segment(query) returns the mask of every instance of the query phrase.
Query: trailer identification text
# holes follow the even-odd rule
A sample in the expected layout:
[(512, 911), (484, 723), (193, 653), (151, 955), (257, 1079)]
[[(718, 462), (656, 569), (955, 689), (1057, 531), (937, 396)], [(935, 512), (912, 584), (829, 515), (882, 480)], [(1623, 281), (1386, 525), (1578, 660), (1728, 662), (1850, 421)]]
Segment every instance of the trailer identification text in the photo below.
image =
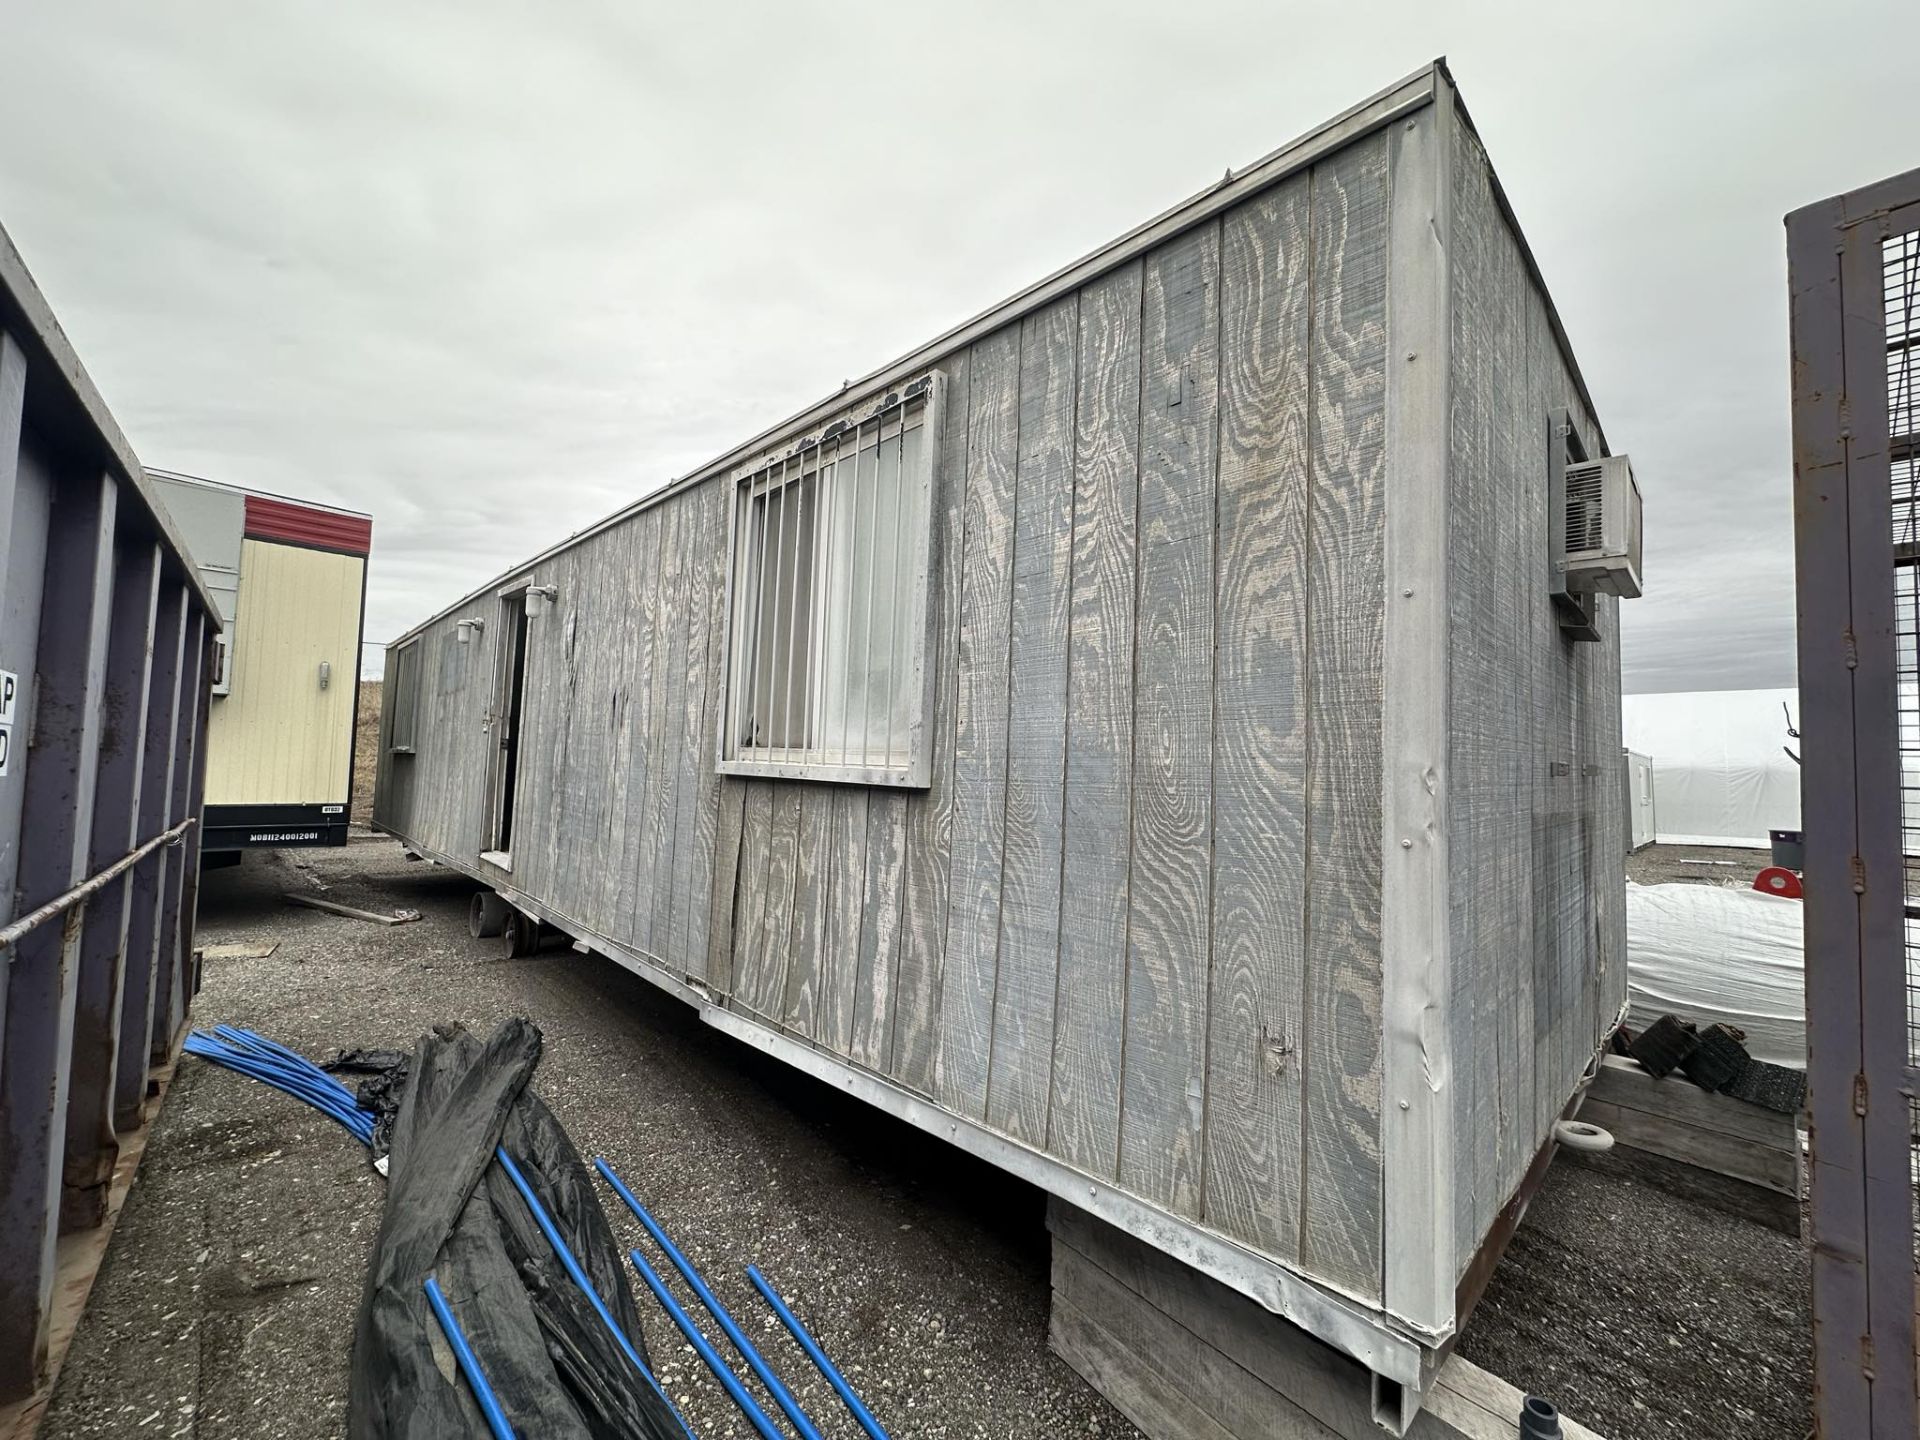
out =
[(18, 677), (14, 672), (0, 671), (0, 777), (6, 776), (9, 771), (11, 741), (18, 689)]

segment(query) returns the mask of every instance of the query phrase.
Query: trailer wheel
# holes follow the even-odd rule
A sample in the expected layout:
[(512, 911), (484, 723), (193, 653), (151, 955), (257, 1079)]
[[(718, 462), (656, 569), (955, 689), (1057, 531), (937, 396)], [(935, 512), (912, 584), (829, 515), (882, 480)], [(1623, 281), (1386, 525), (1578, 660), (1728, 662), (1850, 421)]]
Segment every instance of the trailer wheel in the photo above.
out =
[(490, 891), (480, 891), (473, 894), (469, 917), (469, 933), (475, 939), (493, 938), (502, 934), (510, 909), (509, 905), (498, 893)]
[(503, 930), (508, 956), (512, 958), (523, 958), (533, 955), (539, 947), (541, 932), (540, 922), (523, 911), (510, 907)]

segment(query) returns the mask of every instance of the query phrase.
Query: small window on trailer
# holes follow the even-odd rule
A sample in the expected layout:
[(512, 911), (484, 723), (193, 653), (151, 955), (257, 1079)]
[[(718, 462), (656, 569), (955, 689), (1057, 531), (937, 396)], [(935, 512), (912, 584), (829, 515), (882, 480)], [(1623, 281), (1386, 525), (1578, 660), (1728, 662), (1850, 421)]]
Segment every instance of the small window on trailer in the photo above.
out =
[(942, 420), (944, 378), (935, 372), (894, 390), (736, 471), (729, 536), (727, 692), (718, 760), (723, 773), (779, 776), (875, 785), (926, 786), (931, 776), (925, 726), (933, 473)]
[(389, 711), (388, 748), (392, 753), (412, 755), (415, 749), (420, 681), (421, 645), (416, 637), (399, 646), (393, 654), (391, 693), (387, 700)]

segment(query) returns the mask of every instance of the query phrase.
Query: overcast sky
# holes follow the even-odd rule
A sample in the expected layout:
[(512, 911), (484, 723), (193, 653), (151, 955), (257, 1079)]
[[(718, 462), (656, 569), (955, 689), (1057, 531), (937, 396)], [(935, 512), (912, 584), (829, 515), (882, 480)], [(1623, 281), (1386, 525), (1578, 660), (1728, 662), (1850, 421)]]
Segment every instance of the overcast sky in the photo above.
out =
[(622, 0), (289, 3), (285, 0), (64, 1), (0, 9), (0, 215), (145, 463), (374, 512), (368, 638), (386, 640), (501, 570), (971, 315), (1444, 53), (1545, 272), (1614, 448), (1630, 451), (1646, 498), (1648, 597), (1623, 608), (1629, 691), (1793, 683), (1784, 211), (1920, 163), (1911, 101), (1920, 4), (1667, 0), (1655, 5), (1041, 4), (654, 6)]

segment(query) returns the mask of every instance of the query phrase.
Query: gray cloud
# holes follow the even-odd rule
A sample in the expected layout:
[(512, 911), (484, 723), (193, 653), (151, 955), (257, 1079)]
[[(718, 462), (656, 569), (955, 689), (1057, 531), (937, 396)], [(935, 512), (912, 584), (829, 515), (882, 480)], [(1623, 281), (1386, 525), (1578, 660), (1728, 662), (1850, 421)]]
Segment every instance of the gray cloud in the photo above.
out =
[(1375, 5), (655, 7), (472, 0), (386, 5), (69, 2), (13, 9), (0, 48), (0, 212), (143, 459), (158, 465), (372, 510), (376, 520), (368, 635), (384, 640), (509, 564), (698, 464), (1445, 51), (1558, 301), (1614, 446), (1632, 451), (1647, 499), (1649, 596), (1623, 609), (1629, 689), (1792, 683), (1793, 661), (1783, 212), (1916, 163), (1901, 107), (1920, 24), (1913, 4)]

